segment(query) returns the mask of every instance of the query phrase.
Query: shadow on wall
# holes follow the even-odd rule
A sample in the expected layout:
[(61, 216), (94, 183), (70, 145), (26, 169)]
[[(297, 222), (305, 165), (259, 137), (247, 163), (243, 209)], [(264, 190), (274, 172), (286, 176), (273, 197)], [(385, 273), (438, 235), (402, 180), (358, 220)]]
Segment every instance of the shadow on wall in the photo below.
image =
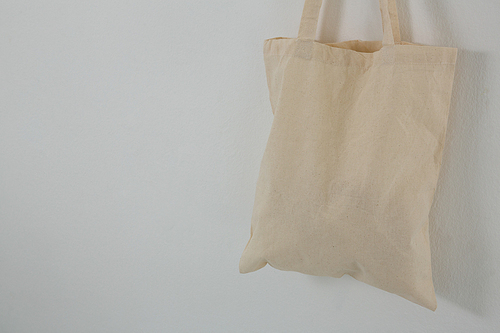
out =
[(478, 314), (484, 313), (488, 287), (488, 281), (486, 244), (487, 232), (485, 225), (481, 223), (481, 203), (478, 195), (481, 193), (481, 186), (473, 175), (481, 172), (477, 162), (477, 138), (486, 101), (481, 95), (485, 88), (481, 79), (485, 75), (486, 59), (485, 55), (471, 51), (459, 50), (456, 67), (455, 79), (445, 147), (443, 155), (442, 167), (430, 216), (430, 230), (433, 276), (436, 293)]
[[(488, 60), (485, 54), (459, 49), (458, 54), (445, 148), (443, 153), (442, 168), (430, 217), (430, 230), (433, 276), (436, 293), (465, 309), (480, 315), (485, 315), (489, 286), (488, 255), (485, 242), (487, 235), (486, 225), (481, 223), (481, 206), (479, 196), (482, 186), (475, 181), (474, 175), (481, 172), (477, 163), (477, 146), (487, 104), (486, 87), (488, 68)], [(459, 41), (451, 29), (447, 18), (448, 8), (444, 8), (442, 1), (426, 1), (426, 12), (430, 17), (435, 35), (434, 45), (457, 47)], [(344, 0), (324, 1), (319, 29), (319, 40), (335, 41), (338, 34), (341, 14)], [(411, 15), (407, 1), (398, 1), (398, 10), (402, 40), (412, 42)]]
[[(476, 163), (480, 130), (487, 105), (485, 86), (488, 60), (485, 54), (459, 49), (457, 59), (454, 85), (450, 109), (446, 142), (443, 154), (442, 167), (430, 216), (430, 230), (433, 277), (436, 293), (466, 309), (480, 315), (484, 315), (488, 288), (487, 254), (485, 246), (486, 232), (485, 225), (481, 223), (480, 201), (481, 186), (475, 180), (474, 175), (481, 172)], [(427, 12), (431, 17), (436, 36), (435, 45), (458, 46), (457, 39), (448, 22), (447, 17), (448, 8), (444, 8), (441, 1), (427, 1)], [(410, 23), (406, 1), (399, 1), (400, 11), (405, 14), (399, 17), (407, 23), (401, 25), (403, 39), (411, 40)]]
[[(487, 104), (485, 83), (488, 71), (486, 54), (465, 50), (459, 48), (457, 59), (454, 84), (451, 102), (446, 141), (443, 154), (442, 167), (432, 208), (430, 214), (430, 234), (432, 257), (433, 280), (437, 294), (476, 314), (483, 315), (485, 310), (489, 276), (487, 269), (486, 232), (485, 225), (481, 223), (480, 199), (481, 185), (476, 182), (474, 175), (481, 172), (477, 164), (477, 146)], [(426, 12), (431, 17), (436, 38), (435, 45), (457, 47), (459, 43), (447, 20), (449, 9), (443, 7), (442, 1), (426, 1), (427, 8)], [(399, 6), (401, 33), (403, 40), (411, 41), (411, 14), (406, 1), (398, 1)]]
[[(479, 137), (488, 103), (486, 89), (488, 60), (485, 54), (459, 49), (457, 59), (454, 85), (451, 103), (446, 142), (443, 154), (442, 167), (430, 216), (430, 230), (433, 276), (436, 293), (466, 309), (480, 315), (485, 315), (489, 287), (488, 256), (486, 249), (487, 230), (482, 217), (480, 196), (482, 189), (474, 175), (480, 174), (478, 148)], [(457, 45), (457, 40), (446, 19), (447, 9), (443, 8), (440, 1), (427, 2), (429, 14), (435, 22), (433, 31), (438, 35), (438, 42), (445, 45)]]

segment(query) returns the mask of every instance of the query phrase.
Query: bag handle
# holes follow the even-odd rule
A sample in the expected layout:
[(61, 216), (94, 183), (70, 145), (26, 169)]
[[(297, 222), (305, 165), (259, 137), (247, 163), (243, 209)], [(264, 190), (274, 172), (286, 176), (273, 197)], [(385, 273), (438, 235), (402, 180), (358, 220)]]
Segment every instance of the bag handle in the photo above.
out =
[[(383, 31), (383, 45), (390, 45), (399, 44), (401, 41), (397, 9), (395, 0), (379, 0), (381, 15), (382, 15)], [(300, 25), (298, 37), (300, 39), (314, 40), (316, 36), (316, 32), (318, 23), (320, 9), (322, 4), (322, 0), (305, 0), (303, 12)]]

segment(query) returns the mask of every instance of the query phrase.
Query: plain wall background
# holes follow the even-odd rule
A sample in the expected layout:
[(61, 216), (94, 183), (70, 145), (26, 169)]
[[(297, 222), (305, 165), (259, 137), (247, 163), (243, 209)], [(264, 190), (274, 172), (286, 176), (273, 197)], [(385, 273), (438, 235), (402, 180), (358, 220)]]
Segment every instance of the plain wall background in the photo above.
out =
[[(263, 39), (274, 37), (296, 37), (304, 0), (122, 1), (1, 1), (0, 5), (0, 333), (8, 332), (500, 332), (500, 22), (500, 2), (493, 0), (398, 0), (403, 41), (460, 48), (442, 170), (430, 220), (433, 257), (433, 274), (439, 305), (435, 313), (388, 293), (363, 284), (347, 276), (340, 279), (314, 277), (266, 268), (244, 276), (238, 273), (238, 260), (248, 239), (258, 169), (272, 121), (262, 54)], [(354, 39), (382, 40), (382, 27), (377, 0), (325, 0), (317, 39), (332, 42)]]

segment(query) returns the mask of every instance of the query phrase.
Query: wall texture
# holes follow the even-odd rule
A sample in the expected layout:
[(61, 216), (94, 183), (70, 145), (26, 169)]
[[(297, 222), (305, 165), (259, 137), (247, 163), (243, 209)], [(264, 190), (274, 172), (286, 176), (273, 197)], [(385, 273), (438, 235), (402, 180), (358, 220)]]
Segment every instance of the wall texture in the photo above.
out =
[[(0, 7), (0, 332), (442, 332), (500, 332), (500, 97), (500, 3), (495, 0), (398, 0), (403, 39), (411, 42), (460, 48), (441, 176), (431, 216), (434, 279), (439, 307), (435, 313), (345, 276), (340, 279), (314, 277), (266, 268), (244, 276), (238, 273), (238, 259), (249, 237), (250, 221), (258, 169), (272, 121), (262, 56), (263, 39), (280, 36), (296, 37), (304, 0), (206, 1), (1, 1)], [(354, 39), (381, 40), (382, 34), (377, 0), (325, 0), (317, 39), (326, 42)]]

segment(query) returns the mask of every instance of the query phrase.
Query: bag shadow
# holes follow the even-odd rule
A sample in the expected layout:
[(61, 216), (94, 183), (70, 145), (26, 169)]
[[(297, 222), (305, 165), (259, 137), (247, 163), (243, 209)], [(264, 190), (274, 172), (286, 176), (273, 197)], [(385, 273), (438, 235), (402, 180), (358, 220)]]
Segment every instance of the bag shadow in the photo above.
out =
[[(445, 298), (465, 309), (479, 315), (485, 315), (489, 287), (488, 283), (490, 274), (488, 253), (486, 249), (487, 229), (481, 218), (484, 214), (481, 209), (484, 205), (479, 195), (486, 184), (481, 184), (479, 179), (473, 176), (481, 174), (479, 142), (486, 142), (480, 138), (485, 122), (488, 103), (487, 85), (490, 69), (488, 56), (483, 53), (461, 49), (458, 34), (451, 29), (447, 15), (449, 8), (445, 8), (442, 1), (426, 1), (427, 11), (433, 25), (431, 30), (436, 31), (434, 45), (458, 47), (455, 75), (441, 169), (433, 204), (429, 217), (433, 278), (436, 294)], [(410, 15), (405, 1), (399, 1), (400, 9), (404, 14), (402, 17), (408, 24)], [(411, 38), (411, 25), (401, 25), (402, 37)]]
[(481, 174), (479, 141), (486, 142), (479, 137), (484, 126), (487, 98), (485, 85), (488, 60), (485, 54), (459, 49), (457, 59), (454, 85), (441, 171), (430, 215), (430, 238), (431, 244), (433, 277), (436, 293), (477, 314), (483, 314), (485, 310), (489, 276), (488, 254), (486, 250), (487, 229), (480, 216), (487, 215), (481, 211), (484, 204), (479, 195), (488, 184), (482, 184), (476, 176)]

